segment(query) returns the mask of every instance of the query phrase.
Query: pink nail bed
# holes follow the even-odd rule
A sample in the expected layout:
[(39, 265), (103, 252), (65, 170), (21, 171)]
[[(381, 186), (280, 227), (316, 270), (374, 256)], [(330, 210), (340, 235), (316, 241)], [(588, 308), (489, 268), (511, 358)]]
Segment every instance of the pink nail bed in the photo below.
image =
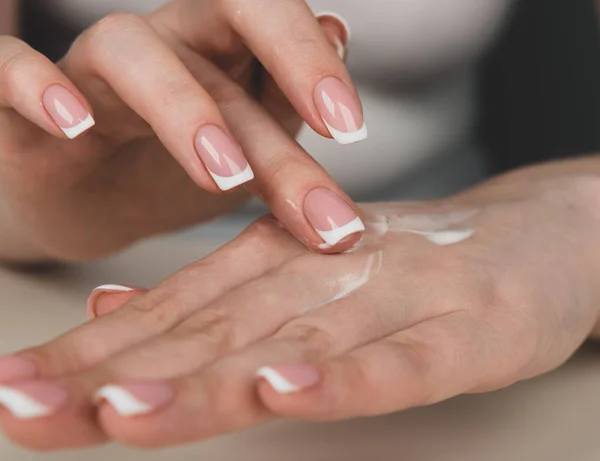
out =
[(112, 293), (113, 294), (124, 294), (131, 293), (135, 291), (145, 291), (144, 289), (137, 287), (126, 286), (122, 285), (108, 284), (97, 287), (93, 290), (88, 298), (87, 303), (87, 311), (88, 319), (93, 319), (98, 317), (97, 306), (100, 297), (106, 294)]
[(239, 145), (221, 129), (215, 126), (210, 125), (200, 128), (196, 136), (195, 143), (196, 151), (211, 175), (221, 190), (226, 191), (234, 188), (253, 179), (254, 174)]
[(0, 405), (6, 408), (15, 417), (19, 419), (34, 419), (52, 415), (66, 404), (68, 400), (68, 394), (66, 390), (54, 383), (43, 381), (30, 381), (26, 382), (21, 382), (8, 385), (0, 385)]
[(319, 382), (321, 378), (319, 373), (313, 366), (305, 364), (282, 364), (274, 366), (264, 367), (257, 371), (257, 375), (265, 379), (275, 391), (281, 394), (285, 394), (297, 392), (315, 385)]
[(320, 188), (312, 191), (306, 196), (304, 204), (304, 210), (308, 220), (327, 245), (334, 246), (348, 236), (355, 233), (363, 232), (365, 227), (363, 222), (346, 202), (329, 190)]
[(95, 401), (106, 401), (113, 407), (116, 412), (125, 417), (139, 416), (154, 412), (170, 403), (174, 398), (174, 393), (172, 389), (168, 384), (159, 382), (135, 382), (131, 383), (127, 383), (106, 385), (98, 390), (95, 395)]
[(22, 357), (13, 355), (11, 356), (0, 356), (0, 383), (5, 383), (13, 381), (20, 381), (32, 379), (37, 375), (37, 367), (34, 362)]
[(341, 144), (349, 144), (364, 140), (368, 135), (361, 106), (354, 95), (342, 81), (333, 77), (329, 77), (322, 80), (315, 88), (315, 102), (320, 113), (332, 136)]
[(42, 103), (46, 110), (68, 138), (73, 139), (92, 127), (95, 123), (94, 119), (84, 106), (71, 92), (61, 85), (52, 85), (44, 93), (42, 97)]

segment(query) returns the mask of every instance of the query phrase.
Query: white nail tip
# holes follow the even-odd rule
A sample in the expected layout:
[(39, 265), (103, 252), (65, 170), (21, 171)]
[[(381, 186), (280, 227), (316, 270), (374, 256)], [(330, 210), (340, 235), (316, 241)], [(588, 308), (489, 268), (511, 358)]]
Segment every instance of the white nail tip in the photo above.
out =
[(154, 408), (134, 397), (131, 393), (120, 387), (111, 385), (112, 386), (106, 386), (100, 389), (95, 393), (94, 400), (97, 403), (103, 400), (107, 401), (121, 416), (128, 417), (147, 414), (153, 411)]
[(333, 246), (349, 235), (354, 233), (361, 232), (365, 230), (365, 226), (361, 219), (358, 217), (352, 221), (345, 225), (330, 231), (324, 231), (316, 229), (316, 231), (323, 239), (328, 246)]
[(75, 138), (95, 125), (95, 121), (89, 113), (88, 116), (81, 122), (77, 125), (73, 127), (69, 128), (60, 128), (70, 140)]
[(335, 18), (341, 22), (346, 30), (348, 42), (350, 42), (352, 35), (351, 27), (346, 19), (338, 13), (329, 11), (325, 11), (316, 15), (317, 18), (320, 18), (326, 16), (334, 17)]
[(29, 396), (17, 390), (7, 387), (0, 387), (0, 405), (6, 407), (17, 419), (34, 419), (49, 415), (52, 413), (51, 409), (34, 400)]
[(257, 371), (256, 375), (265, 379), (273, 388), (277, 392), (281, 394), (287, 394), (299, 391), (299, 388), (291, 383), (279, 373), (273, 369), (269, 367), (263, 367)]
[(337, 37), (336, 39), (336, 51), (341, 60), (345, 60), (346, 56), (346, 48), (342, 42)]
[(105, 284), (107, 285), (102, 285), (94, 289), (93, 291), (108, 291), (127, 292), (134, 291), (132, 288), (124, 286), (113, 284)]
[(227, 191), (232, 189), (253, 179), (254, 179), (254, 174), (249, 164), (248, 164), (246, 168), (240, 173), (234, 176), (224, 177), (216, 174), (209, 170), (209, 172), (215, 181), (218, 187), (223, 191)]
[(327, 121), (323, 119), (323, 120), (329, 131), (331, 135), (339, 144), (344, 145), (352, 144), (358, 142), (365, 140), (368, 136), (368, 132), (367, 127), (365, 122), (363, 125), (358, 131), (352, 132), (342, 132), (333, 128)]

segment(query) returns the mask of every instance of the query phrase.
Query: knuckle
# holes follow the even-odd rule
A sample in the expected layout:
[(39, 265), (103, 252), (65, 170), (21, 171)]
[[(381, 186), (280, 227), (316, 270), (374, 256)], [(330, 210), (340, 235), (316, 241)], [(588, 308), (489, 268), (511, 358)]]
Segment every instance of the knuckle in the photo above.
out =
[(94, 27), (97, 33), (113, 33), (121, 31), (125, 29), (147, 24), (142, 17), (132, 13), (124, 12), (113, 12), (104, 17), (97, 22)]
[(211, 101), (201, 95), (198, 88), (191, 84), (191, 82), (178, 75), (165, 80), (161, 84), (161, 89), (160, 93), (156, 95), (158, 103), (156, 107), (160, 107), (162, 112), (166, 113), (178, 111), (181, 112), (184, 107), (191, 102), (193, 103), (195, 108), (206, 114), (215, 110)]
[(220, 106), (222, 111), (225, 112), (227, 108), (248, 98), (248, 96), (242, 88), (237, 85), (221, 79), (220, 79), (205, 83), (205, 90), (209, 93), (216, 103)]
[(161, 330), (165, 326), (172, 325), (179, 321), (182, 315), (187, 309), (186, 300), (179, 296), (167, 293), (166, 291), (156, 289), (148, 292), (143, 296), (132, 299), (127, 305), (128, 314), (138, 319), (139, 323), (152, 330), (158, 329)]
[(409, 347), (404, 347), (403, 358), (412, 371), (416, 379), (412, 386), (408, 386), (405, 398), (407, 407), (427, 406), (441, 401), (456, 393), (447, 386), (440, 386), (439, 382), (450, 382), (458, 381), (447, 375), (460, 368), (460, 364), (464, 364), (466, 359), (463, 347), (459, 346), (460, 340), (453, 338), (438, 337), (433, 341), (411, 343)]
[(369, 360), (358, 354), (348, 354), (341, 359), (341, 363), (345, 370), (351, 382), (358, 383), (360, 390), (366, 394), (374, 396), (378, 395), (381, 380), (380, 369), (372, 360)]
[[(510, 362), (506, 367), (517, 368), (525, 368), (537, 358), (539, 352), (538, 348), (542, 337), (541, 326), (534, 307), (537, 303), (531, 290), (527, 290), (522, 283), (507, 280), (494, 286), (488, 297), (488, 318), (486, 323), (497, 338), (503, 337), (510, 346), (507, 356), (510, 356)], [(546, 316), (547, 321), (551, 318)]]
[(250, 224), (250, 226), (244, 231), (243, 235), (248, 239), (255, 243), (265, 242), (269, 242), (279, 236), (283, 232), (283, 228), (279, 222), (272, 216), (264, 216)]
[(197, 345), (201, 345), (203, 350), (209, 349), (218, 354), (225, 353), (234, 349), (238, 343), (236, 328), (236, 321), (230, 316), (222, 312), (206, 310), (202, 313), (201, 318), (188, 322), (182, 324), (173, 330), (173, 335), (186, 341), (190, 341)]
[(338, 347), (332, 334), (326, 330), (320, 327), (314, 325), (297, 323), (299, 324), (292, 324), (282, 329), (279, 338), (285, 338), (285, 340), (295, 342), (301, 345), (304, 360), (313, 360), (333, 355)]
[(91, 59), (98, 58), (102, 58), (105, 56), (99, 53), (105, 50), (112, 49), (120, 45), (122, 36), (147, 25), (143, 18), (131, 13), (119, 12), (115, 12), (104, 17), (87, 30), (75, 43), (91, 53), (87, 57)]
[(23, 46), (19, 45), (14, 47), (14, 49), (6, 59), (0, 61), (0, 81), (3, 85), (3, 93), (9, 97), (14, 94), (26, 79), (27, 75), (27, 64), (33, 61), (35, 57), (23, 43)]
[(288, 150), (282, 150), (274, 154), (265, 162), (266, 164), (263, 169), (264, 183), (268, 185), (273, 192), (277, 191), (276, 196), (286, 196), (286, 194), (280, 194), (281, 190), (286, 188), (290, 184), (289, 177), (295, 177), (299, 178), (308, 177), (318, 177), (319, 170), (313, 167), (311, 172), (311, 168), (307, 168), (308, 155), (302, 155), (298, 151), (290, 149)]

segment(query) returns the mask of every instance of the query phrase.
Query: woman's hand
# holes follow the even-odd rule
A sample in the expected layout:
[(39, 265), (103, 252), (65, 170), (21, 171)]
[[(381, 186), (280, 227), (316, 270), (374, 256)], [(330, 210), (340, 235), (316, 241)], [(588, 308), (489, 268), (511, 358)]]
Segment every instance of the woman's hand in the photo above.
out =
[(600, 294), (596, 280), (600, 267), (600, 249), (596, 243), (600, 221), (600, 181), (588, 172), (599, 160), (551, 164), (517, 172), (447, 200), (421, 203), (395, 203), (365, 206), (368, 229), (359, 246), (351, 252), (332, 256), (311, 253), (271, 218), (260, 219), (232, 243), (179, 272), (151, 291), (104, 288), (91, 297), (91, 312), (104, 315), (47, 344), (0, 361), (0, 379), (12, 382), (0, 388), (0, 400), (6, 409), (0, 415), (4, 429), (16, 442), (41, 449), (79, 446), (102, 442), (107, 436), (136, 446), (155, 447), (193, 441), (244, 428), (280, 416), (317, 420), (329, 420), (387, 413), (436, 402), (459, 394), (491, 391), (548, 371), (562, 364), (591, 333), (599, 318)]
[[(233, 209), (248, 197), (242, 190), (227, 196), (208, 195), (246, 184), (249, 191), (263, 199), (281, 222), (312, 250), (343, 250), (357, 240), (336, 244), (361, 228), (360, 219), (340, 233), (314, 227), (327, 219), (309, 204), (309, 191), (323, 187), (338, 196), (338, 205), (345, 213), (351, 201), (316, 163), (292, 140), (303, 118), (321, 134), (334, 133), (342, 142), (356, 140), (364, 133), (361, 106), (343, 62), (347, 35), (343, 22), (329, 15), (317, 20), (302, 0), (291, 0), (281, 9), (282, 1), (177, 0), (146, 17), (114, 13), (84, 32), (57, 66), (13, 37), (0, 37), (0, 195), (0, 258), (17, 260), (46, 258), (84, 259), (108, 254), (142, 237), (196, 223)], [(256, 57), (268, 72), (258, 70)], [(89, 135), (69, 141), (87, 130)]]

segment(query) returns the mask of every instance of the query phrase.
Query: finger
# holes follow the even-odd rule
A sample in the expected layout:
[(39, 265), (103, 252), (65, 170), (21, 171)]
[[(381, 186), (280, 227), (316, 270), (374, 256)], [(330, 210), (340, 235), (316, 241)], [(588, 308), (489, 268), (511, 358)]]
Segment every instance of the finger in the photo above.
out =
[[(253, 52), (268, 71), (305, 121), (320, 134), (333, 137), (343, 145), (365, 139), (367, 135), (361, 104), (351, 79), (342, 60), (329, 44), (328, 39), (312, 12), (303, 0), (274, 0), (262, 1), (232, 0), (213, 0), (207, 8), (205, 3), (188, 0), (181, 2), (174, 2), (153, 15), (153, 20), (163, 22), (185, 41), (202, 53), (233, 52), (244, 44)], [(198, 18), (202, 18), (208, 26), (204, 28), (197, 27)]]
[(138, 295), (146, 293), (148, 290), (138, 287), (111, 284), (100, 286), (94, 289), (90, 295), (87, 302), (87, 310), (88, 318), (91, 320), (101, 316), (106, 315), (122, 307), (128, 302)]
[[(344, 345), (343, 338), (351, 337), (353, 341), (360, 341), (360, 335), (344, 335), (343, 331), (354, 331), (362, 327), (365, 334), (376, 335), (383, 315), (373, 316), (374, 309), (365, 310), (360, 303), (355, 312), (346, 308), (348, 322), (340, 322), (337, 317), (346, 304), (340, 305), (332, 311), (324, 306), (342, 296), (350, 296), (353, 289), (368, 283), (377, 276), (381, 263), (379, 253), (359, 255), (345, 255), (325, 264), (325, 256), (310, 254), (303, 258), (285, 264), (279, 269), (240, 286), (205, 308), (197, 311), (183, 322), (163, 334), (129, 349), (87, 371), (85, 375), (92, 375), (98, 387), (110, 381), (132, 380), (165, 379), (193, 372), (227, 354), (274, 334), (287, 324), (276, 337), (289, 337), (295, 342), (300, 335), (319, 330), (323, 325), (332, 331), (337, 331), (335, 345)], [(395, 323), (386, 322), (388, 328)], [(93, 378), (86, 376), (86, 381)]]
[(330, 43), (334, 48), (340, 59), (344, 61), (346, 60), (348, 52), (348, 47), (351, 37), (351, 33), (349, 25), (345, 19), (336, 13), (330, 12), (324, 12), (317, 15), (317, 19), (328, 39)]
[(275, 268), (305, 249), (272, 218), (263, 218), (252, 225), (234, 241), (208, 256), (173, 275), (147, 294), (139, 294), (129, 303), (119, 309), (85, 324), (46, 344), (23, 351), (16, 355), (4, 358), (5, 366), (0, 359), (0, 382), (30, 379), (34, 377), (55, 377), (87, 368), (131, 346), (169, 329), (199, 309), (209, 304), (236, 287)]
[[(186, 67), (143, 18), (129, 14), (114, 14), (102, 20), (82, 36), (73, 47), (66, 64), (73, 73), (96, 76), (106, 81), (113, 91), (149, 125), (169, 151), (198, 185), (211, 192), (228, 191), (254, 178), (253, 171), (239, 145), (231, 135), (214, 101), (192, 76)], [(117, 132), (131, 129), (127, 126), (115, 126)], [(115, 124), (114, 120), (101, 120), (106, 124)]]
[[(359, 290), (342, 299), (316, 310), (309, 310), (300, 317), (288, 323), (269, 339), (246, 348), (236, 347), (240, 352), (228, 356), (188, 377), (165, 382), (153, 380), (140, 383), (139, 379), (146, 380), (152, 375), (148, 372), (132, 376), (133, 381), (117, 382), (103, 387), (98, 393), (111, 404), (101, 409), (102, 425), (111, 436), (128, 443), (146, 446), (158, 446), (199, 440), (235, 430), (261, 421), (270, 415), (256, 400), (254, 390), (257, 374), (272, 379), (277, 368), (268, 365), (301, 360), (312, 362), (339, 355), (367, 343), (378, 340), (417, 322), (422, 314), (414, 306), (374, 305), (367, 301), (373, 297), (360, 298), (362, 294), (380, 290), (386, 284), (378, 285), (376, 278), (365, 292)], [(196, 332), (187, 325), (188, 341), (173, 349), (174, 342), (160, 341), (160, 347), (146, 349), (147, 360), (151, 357), (157, 358), (164, 354), (159, 361), (165, 361), (166, 357), (185, 357), (185, 350), (189, 351), (187, 359), (182, 359), (192, 366), (202, 365), (203, 351), (214, 345), (205, 340), (198, 344)], [(242, 337), (246, 331), (257, 327), (244, 322), (244, 330), (231, 321), (226, 329), (228, 339)], [(135, 368), (136, 360), (145, 360), (139, 353), (134, 360), (128, 361), (114, 378), (127, 377), (127, 369)], [(281, 292), (289, 293), (291, 301), (299, 296), (284, 285)], [(205, 334), (218, 344), (219, 336), (205, 330)], [(283, 391), (299, 383), (283, 382)], [(258, 308), (253, 310), (261, 320), (266, 318)], [(189, 372), (189, 368), (177, 370), (173, 375)], [(205, 418), (194, 420), (192, 414), (202, 414)], [(283, 381), (275, 375), (275, 386)], [(311, 280), (310, 285), (316, 288), (320, 285)], [(325, 279), (325, 285), (332, 286), (330, 279)], [(162, 375), (162, 370), (153, 374), (157, 378)], [(304, 295), (303, 306), (310, 305)], [(200, 363), (193, 360), (199, 354)]]
[[(374, 276), (379, 264), (373, 255), (349, 254), (334, 258), (327, 268), (316, 260), (333, 258), (309, 253), (288, 236), (305, 255), (273, 272), (280, 275), (267, 275), (239, 287), (210, 306), (196, 312), (179, 325), (153, 340), (142, 343), (81, 374), (62, 379), (59, 387), (54, 383), (46, 383), (44, 392), (69, 396), (57, 403), (53, 400), (47, 403), (44, 394), (36, 388), (32, 390), (29, 383), (16, 382), (5, 388), (4, 400), (0, 400), (12, 413), (3, 417), (6, 430), (21, 443), (31, 446), (57, 443), (56, 447), (64, 447), (95, 440), (92, 436), (96, 424), (91, 405), (91, 396), (100, 387), (116, 379), (132, 379), (166, 377), (193, 371), (223, 354), (236, 350), (257, 339), (273, 333), (288, 320), (321, 306), (347, 288), (328, 282), (327, 275), (336, 280), (343, 277), (352, 284), (355, 276), (357, 280)], [(41, 425), (36, 422), (28, 432), (23, 429), (22, 415), (15, 410), (15, 399), (24, 397), (35, 402), (29, 406), (33, 419), (38, 419), (40, 405), (46, 423)], [(317, 337), (310, 340), (301, 336), (297, 328), (278, 340), (277, 345), (291, 343), (295, 349), (315, 350)], [(224, 376), (230, 372), (236, 375), (240, 364), (256, 366), (269, 362), (272, 357), (248, 353), (223, 369)], [(126, 323), (136, 330), (146, 330), (145, 320), (128, 318)], [(110, 346), (120, 340), (120, 324), (110, 327)], [(71, 426), (81, 439), (65, 439), (54, 431), (70, 432)], [(89, 332), (82, 341), (98, 350), (97, 339)], [(286, 351), (293, 348), (287, 345), (279, 349), (271, 346), (266, 353)], [(107, 319), (127, 310), (126, 306), (109, 316), (101, 318), (95, 322)], [(312, 260), (312, 275), (305, 266)], [(70, 344), (69, 353), (79, 348)], [(191, 296), (190, 287), (186, 287), (187, 297)], [(231, 256), (221, 254), (220, 258), (231, 259)], [(223, 430), (221, 426), (215, 425), (215, 430)], [(279, 287), (274, 294), (273, 286)], [(154, 443), (166, 441), (161, 438)], [(250, 372), (251, 379), (256, 369)], [(61, 358), (65, 362), (65, 351)], [(350, 315), (351, 320), (359, 317)]]
[(0, 106), (14, 109), (24, 117), (52, 135), (61, 138), (75, 138), (92, 127), (94, 122), (89, 104), (77, 88), (52, 62), (20, 40), (9, 36), (0, 36)]
[[(124, 348), (143, 341), (174, 326), (193, 312), (237, 285), (279, 266), (287, 260), (307, 251), (272, 218), (265, 218), (256, 222), (235, 241), (198, 263), (183, 270), (135, 302), (85, 325), (46, 345), (23, 353), (19, 357), (34, 363), (37, 376), (57, 376), (84, 369), (107, 358)], [(82, 375), (74, 385), (74, 380), (30, 382), (31, 377), (18, 378), (0, 389), (0, 403), (5, 409), (0, 411), (0, 420), (8, 436), (22, 445), (35, 448), (67, 448), (95, 444), (104, 440), (103, 432), (99, 430), (90, 398), (97, 387), (96, 376), (91, 373)], [(20, 404), (27, 403), (24, 410)], [(175, 356), (168, 360), (178, 360)]]
[[(295, 109), (281, 90), (272, 76), (266, 72), (262, 76), (263, 84), (260, 92), (259, 99), (269, 114), (284, 127), (286, 131), (295, 137), (302, 126), (302, 120)], [(321, 14), (318, 19), (330, 43), (334, 48), (341, 59), (345, 61), (347, 54), (347, 47), (349, 40), (349, 31), (340, 18), (331, 14)]]
[(333, 420), (384, 414), (435, 403), (467, 391), (483, 380), (498, 375), (497, 364), (487, 362), (485, 352), (472, 345), (482, 339), (472, 320), (461, 313), (457, 313), (427, 321), (406, 331), (329, 360), (312, 362), (280, 363), (269, 367), (263, 375), (266, 379), (259, 383), (259, 396), (264, 405), (277, 415), (314, 420)]
[(365, 228), (359, 214), (359, 210), (333, 180), (263, 109), (240, 88), (229, 80), (227, 76), (208, 61), (199, 58), (193, 53), (181, 50), (180, 55), (194, 76), (213, 97), (218, 104), (229, 127), (243, 147), (256, 173), (257, 180), (247, 187), (265, 202), (281, 223), (301, 241), (313, 250), (321, 252), (340, 252), (352, 247), (359, 239)]

